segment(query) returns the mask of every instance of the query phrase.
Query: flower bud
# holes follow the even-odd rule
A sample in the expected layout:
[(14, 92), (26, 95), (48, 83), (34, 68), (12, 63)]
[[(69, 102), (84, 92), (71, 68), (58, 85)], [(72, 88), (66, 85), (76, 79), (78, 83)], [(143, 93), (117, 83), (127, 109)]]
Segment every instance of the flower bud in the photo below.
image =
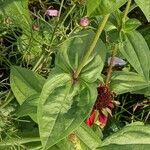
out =
[(87, 27), (90, 23), (90, 21), (88, 17), (84, 17), (80, 19), (80, 26), (85, 27)]

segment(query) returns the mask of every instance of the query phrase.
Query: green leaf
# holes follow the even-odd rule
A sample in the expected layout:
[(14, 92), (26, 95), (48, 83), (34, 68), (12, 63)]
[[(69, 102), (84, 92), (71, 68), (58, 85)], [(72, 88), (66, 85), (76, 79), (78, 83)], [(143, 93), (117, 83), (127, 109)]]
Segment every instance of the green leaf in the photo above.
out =
[(129, 32), (134, 30), (138, 28), (141, 24), (141, 22), (139, 20), (135, 19), (128, 19), (125, 23), (124, 27), (123, 25), (123, 29), (125, 32)]
[(101, 15), (105, 15), (112, 12), (116, 10), (126, 3), (127, 0), (87, 0), (87, 15), (90, 16)]
[(43, 147), (44, 150), (52, 146), (57, 143), (78, 127), (84, 120), (88, 115), (92, 107), (94, 102), (96, 99), (97, 93), (96, 86), (92, 84), (93, 85), (87, 85), (86, 83), (82, 82), (72, 84), (72, 80), (70, 75), (65, 73), (52, 73), (46, 83), (44, 84), (40, 98), (38, 106), (38, 120), (40, 135)]
[(149, 141), (150, 133), (150, 125), (137, 125), (133, 123), (134, 124), (128, 125), (121, 130), (115, 133), (109, 137), (104, 140), (102, 144), (102, 147), (98, 148), (98, 150), (119, 150), (117, 149), (126, 150), (149, 150), (150, 146), (150, 139)]
[(90, 128), (84, 123), (82, 123), (81, 126), (79, 126), (75, 132), (77, 136), (90, 150), (94, 150), (95, 149), (101, 145), (101, 141), (100, 136), (97, 136), (97, 134), (95, 134), (93, 130)]
[(135, 3), (138, 5), (145, 15), (148, 21), (150, 21), (150, 1), (148, 0), (135, 0)]
[[(91, 30), (85, 30), (87, 31), (82, 31), (72, 37), (63, 43), (60, 48), (59, 51), (58, 55), (56, 59), (56, 66), (60, 68), (65, 72), (70, 74), (71, 73), (73, 74), (80, 64), (84, 54), (85, 54), (91, 43), (94, 37), (95, 33)], [(97, 44), (94, 51), (82, 70), (80, 74), (80, 78), (81, 78), (87, 82), (92, 82), (96, 81), (99, 77), (104, 65), (106, 54), (106, 47), (104, 43), (100, 40), (97, 43)]]
[[(0, 14), (4, 15), (4, 17), (10, 17), (13, 21), (14, 23), (18, 25), (24, 30), (26, 30), (30, 28), (31, 22), (30, 15), (28, 9), (28, 0), (1, 0), (0, 3)], [(29, 30), (28, 31), (29, 33)]]
[(140, 94), (144, 94), (146, 96), (150, 96), (150, 83), (149, 86), (140, 90), (134, 92), (132, 93)]
[(23, 68), (15, 66), (13, 66), (12, 68), (11, 66), (10, 81), (11, 88), (16, 98), (20, 105), (21, 104), (26, 100), (26, 99), (32, 95), (36, 94), (41, 92), (43, 85), (45, 81), (45, 79), (41, 76), (36, 73), (33, 72), (33, 71)]
[(120, 51), (124, 57), (125, 57), (135, 70), (136, 72), (145, 77), (146, 80), (149, 80), (150, 64), (150, 51), (148, 46), (145, 40), (142, 35), (138, 32), (136, 31), (132, 31), (134, 32), (130, 32), (125, 35), (126, 39), (123, 44), (124, 45), (120, 47)]
[(64, 139), (60, 141), (60, 142), (53, 146), (48, 149), (49, 150), (74, 150), (74, 148), (70, 141), (66, 138), (64, 138)]
[(138, 31), (143, 35), (143, 36), (145, 39), (150, 49), (150, 26), (146, 26), (142, 28)]
[(115, 94), (120, 94), (128, 92), (134, 92), (147, 87), (150, 86), (150, 82), (145, 81), (144, 77), (143, 77), (140, 75), (136, 73), (132, 72), (119, 71), (115, 71), (112, 76), (110, 85), (113, 92), (117, 93)]
[(16, 114), (18, 117), (21, 117), (29, 115), (37, 124), (37, 106), (39, 98), (39, 94), (34, 94), (36, 95), (33, 95), (26, 99), (20, 107)]

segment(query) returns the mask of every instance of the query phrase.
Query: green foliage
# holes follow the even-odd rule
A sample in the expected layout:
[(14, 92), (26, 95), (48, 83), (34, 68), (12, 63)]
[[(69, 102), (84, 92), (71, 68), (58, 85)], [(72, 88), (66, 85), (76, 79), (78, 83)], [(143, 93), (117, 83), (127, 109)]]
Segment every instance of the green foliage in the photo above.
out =
[[(101, 115), (108, 106), (104, 104), (103, 108), (99, 111), (99, 115), (94, 118), (95, 127), (91, 128), (86, 125), (85, 121), (89, 116), (92, 110), (97, 97), (102, 101), (102, 97), (107, 98), (108, 93), (96, 92), (99, 85), (106, 85), (110, 86), (111, 91), (118, 95), (129, 93), (141, 94), (146, 100), (150, 94), (150, 69), (149, 28), (148, 26), (145, 30), (139, 29), (143, 23), (137, 18), (128, 18), (127, 16), (132, 6), (133, 9), (135, 3), (140, 7), (148, 20), (150, 20), (149, 11), (149, 1), (145, 0), (143, 1), (135, 0), (131, 6), (128, 5), (130, 1), (124, 0), (89, 0), (83, 5), (83, 1), (50, 1), (49, 3), (42, 1), (36, 1), (38, 6), (37, 10), (31, 14), (28, 8), (33, 7), (34, 2), (29, 1), (33, 5), (28, 5), (28, 0), (21, 1), (17, 0), (0, 0), (0, 14), (2, 26), (0, 36), (0, 49), (2, 49), (0, 64), (1, 66), (0, 79), (2, 78), (0, 85), (5, 81), (7, 82), (7, 89), (3, 87), (0, 93), (0, 113), (0, 120), (0, 149), (8, 149), (51, 150), (73, 150), (77, 149), (88, 150), (131, 149), (135, 150), (140, 149), (147, 150), (150, 146), (149, 138), (150, 134), (150, 129), (149, 125), (135, 123), (126, 126), (110, 136), (106, 135), (102, 136), (102, 131), (96, 124), (96, 118), (101, 124)], [(6, 49), (16, 53), (15, 59), (23, 57), (24, 61), (19, 63), (21, 67), (15, 66), (14, 57), (9, 63), (10, 55), (2, 52)], [(90, 25), (86, 27), (80, 27), (78, 22), (86, 13), (91, 21)], [(59, 8), (59, 16), (49, 16), (45, 14), (46, 8), (54, 10)], [(113, 65), (115, 57), (120, 57), (126, 61), (125, 65)], [(12, 25), (14, 33), (20, 31), (20, 35), (15, 37), (14, 43), (10, 42), (12, 32), (9, 31)], [(126, 105), (121, 106), (119, 110), (119, 121), (123, 124), (125, 121), (122, 111)], [(10, 123), (17, 128), (16, 135), (11, 136), (7, 133), (12, 129)], [(12, 105), (15, 111), (8, 112), (7, 105)], [(107, 57), (113, 57), (113, 62), (107, 64)], [(141, 106), (149, 111), (148, 103), (139, 106)], [(17, 118), (9, 120), (11, 113)], [(135, 103), (130, 109), (137, 107)], [(129, 110), (128, 113), (132, 115), (132, 111)], [(149, 114), (145, 117), (148, 121)], [(7, 70), (3, 70), (7, 64)], [(10, 68), (10, 74), (6, 73)], [(118, 49), (109, 50), (114, 47)], [(94, 28), (99, 28), (96, 32)], [(143, 112), (141, 107), (139, 112)], [(10, 84), (11, 91), (8, 89)], [(108, 114), (107, 119), (111, 116)], [(131, 104), (130, 100), (127, 104)], [(8, 17), (10, 22), (7, 22)], [(39, 8), (43, 10), (38, 11)], [(14, 66), (10, 63), (13, 62)], [(97, 107), (101, 104), (98, 103)], [(130, 117), (132, 121), (135, 121)], [(9, 75), (10, 81), (8, 79)]]
[(142, 89), (149, 86), (150, 83), (146, 81), (143, 77), (138, 74), (133, 72), (121, 71), (115, 71), (112, 76), (111, 87), (114, 92), (118, 94), (120, 94), (128, 92), (134, 92)]
[(120, 51), (133, 67), (137, 72), (138, 73), (144, 77), (145, 77), (146, 80), (149, 80), (150, 63), (150, 51), (145, 40), (139, 32), (135, 31), (131, 32), (126, 34), (126, 39), (124, 44), (120, 49)]
[(39, 94), (33, 94), (33, 95), (27, 98), (20, 107), (16, 114), (18, 117), (21, 117), (29, 115), (37, 124), (37, 106), (39, 98)]
[(143, 1), (139, 0), (135, 0), (136, 4), (138, 5), (145, 15), (148, 21), (150, 21), (150, 6), (149, 8), (150, 4), (150, 1), (148, 0), (141, 0)]
[[(66, 136), (81, 124), (88, 114), (96, 98), (96, 88), (93, 88), (93, 84), (91, 85), (87, 85), (87, 84), (83, 82), (78, 82), (80, 83), (73, 84), (70, 76), (69, 75), (64, 73), (58, 74), (54, 73), (56, 74), (51, 75), (47, 81), (44, 85), (41, 93), (39, 102), (38, 107), (38, 121), (40, 133), (41, 140), (43, 145), (43, 148), (46, 149), (55, 144)], [(87, 108), (89, 109), (84, 109)], [(57, 134), (60, 133), (62, 134)]]
[(19, 103), (20, 104), (21, 104), (29, 97), (33, 95), (41, 92), (43, 84), (44, 84), (45, 80), (44, 78), (37, 74), (32, 71), (29, 70), (24, 68), (13, 66), (11, 69), (10, 78), (11, 88), (16, 98)]
[(83, 125), (82, 123), (80, 127), (78, 127), (78, 128), (75, 132), (78, 138), (85, 144), (87, 149), (89, 148), (91, 150), (95, 149), (101, 145), (101, 140), (99, 135), (96, 135), (94, 131), (88, 127), (87, 126), (84, 122)]
[(139, 91), (136, 93), (141, 93), (147, 95), (149, 95), (150, 91), (149, 90), (150, 82), (149, 77), (150, 79), (150, 51), (145, 40), (140, 33), (136, 31), (132, 31), (132, 32), (126, 34), (125, 37), (126, 38), (122, 45), (120, 47), (120, 51), (122, 54), (128, 61), (132, 66), (137, 73), (133, 72), (118, 72), (118, 71), (113, 73), (111, 85), (113, 91), (119, 94), (127, 92), (134, 92)]
[(97, 149), (102, 150), (112, 150), (121, 149), (126, 150), (128, 149), (137, 150), (139, 149), (148, 150), (150, 146), (149, 135), (150, 137), (150, 126), (148, 125), (143, 125), (134, 123), (129, 125), (128, 125), (118, 132), (107, 138), (103, 141), (102, 145), (103, 146)]
[[(95, 34), (92, 30), (88, 30), (86, 31), (82, 31), (78, 33), (78, 34), (64, 42), (60, 47), (60, 50), (58, 55), (56, 59), (56, 66), (57, 66), (67, 73), (73, 74), (75, 71), (79, 66), (83, 57), (91, 43), (93, 38)], [(85, 65), (81, 73), (80, 74), (80, 79), (84, 80), (87, 82), (95, 82), (100, 76), (100, 72), (101, 72), (103, 68), (107, 50), (105, 44), (100, 40), (99, 40), (94, 50), (94, 51)]]
[[(5, 17), (10, 17), (10, 19), (12, 19), (13, 24), (16, 24), (24, 30), (22, 31), (27, 31), (27, 29), (31, 29), (30, 28), (31, 24), (31, 20), (30, 15), (28, 9), (28, 0), (22, 0), (24, 1), (16, 0), (1, 0), (0, 3), (0, 15), (3, 15)], [(28, 31), (29, 32), (31, 30)]]
[(87, 14), (88, 16), (103, 15), (110, 13), (116, 10), (122, 6), (122, 5), (126, 3), (127, 0), (87, 0)]
[(126, 32), (130, 32), (131, 30), (131, 32), (138, 28), (141, 24), (139, 20), (135, 19), (128, 19), (125, 23), (124, 27), (123, 28), (124, 31)]

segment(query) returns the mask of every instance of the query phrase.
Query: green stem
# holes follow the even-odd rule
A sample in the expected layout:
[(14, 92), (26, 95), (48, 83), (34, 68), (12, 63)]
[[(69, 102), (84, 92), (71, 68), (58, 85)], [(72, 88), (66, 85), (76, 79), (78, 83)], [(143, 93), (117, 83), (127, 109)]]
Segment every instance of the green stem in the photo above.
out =
[(79, 66), (74, 74), (74, 78), (77, 79), (79, 75), (85, 64), (89, 58), (89, 57), (93, 51), (100, 36), (104, 28), (109, 17), (109, 14), (108, 14), (105, 16), (104, 17), (102, 21), (99, 25), (96, 33), (92, 43), (86, 53), (83, 57), (83, 58)]
[(63, 20), (61, 24), (61, 25), (64, 24), (65, 21), (73, 10), (75, 8), (76, 4), (74, 4), (66, 15)]
[(105, 84), (108, 86), (109, 86), (110, 81), (112, 73), (113, 64), (115, 57), (118, 45), (116, 44), (115, 44), (112, 49), (112, 54), (110, 62), (110, 66), (109, 66), (107, 75)]
[(38, 67), (43, 60), (45, 55), (43, 53), (37, 62), (32, 69), (32, 71), (36, 72)]
[(132, 0), (128, 0), (128, 2), (126, 8), (124, 12), (124, 15), (122, 19), (122, 24), (124, 24), (126, 20), (127, 15), (129, 11)]
[(4, 102), (0, 107), (0, 109), (5, 108), (3, 107), (7, 106), (7, 104), (9, 104), (14, 98), (14, 96), (10, 90), (9, 92), (4, 101)]
[(132, 4), (128, 12), (129, 13), (137, 7), (139, 6), (137, 4), (133, 4), (133, 6)]
[(58, 21), (59, 21), (62, 9), (64, 2), (64, 0), (62, 0), (60, 6), (58, 17)]

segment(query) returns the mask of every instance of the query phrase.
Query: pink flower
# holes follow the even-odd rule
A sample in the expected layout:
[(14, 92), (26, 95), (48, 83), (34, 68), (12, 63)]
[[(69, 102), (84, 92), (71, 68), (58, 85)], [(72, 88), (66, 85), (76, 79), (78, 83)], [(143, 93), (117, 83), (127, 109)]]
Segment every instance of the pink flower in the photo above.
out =
[(87, 18), (89, 17), (84, 17), (80, 19), (80, 26), (85, 27), (87, 27), (90, 23), (89, 19)]
[(54, 9), (50, 6), (47, 10), (46, 9), (45, 15), (56, 17), (58, 16), (59, 12), (58, 10)]

